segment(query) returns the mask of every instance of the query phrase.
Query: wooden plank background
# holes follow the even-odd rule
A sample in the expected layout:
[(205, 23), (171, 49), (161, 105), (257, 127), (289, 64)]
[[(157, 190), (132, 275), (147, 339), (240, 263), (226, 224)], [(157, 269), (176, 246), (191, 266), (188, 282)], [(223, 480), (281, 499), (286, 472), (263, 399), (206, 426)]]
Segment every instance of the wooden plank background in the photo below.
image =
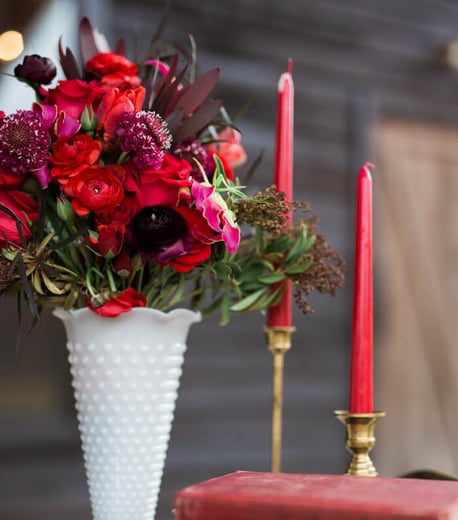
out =
[[(349, 265), (347, 284), (335, 299), (314, 296), (315, 314), (305, 317), (295, 314), (294, 348), (287, 355), (285, 373), (284, 447), (283, 470), (292, 472), (341, 473), (347, 460), (341, 425), (332, 417), (333, 410), (346, 407), (351, 314), (354, 182), (360, 163), (378, 158), (372, 132), (375, 122), (387, 117), (453, 128), (458, 125), (457, 72), (446, 65), (443, 52), (458, 33), (458, 3), (444, 0), (284, 0), (278, 3), (271, 0), (174, 0), (166, 35), (186, 44), (186, 34), (194, 35), (202, 71), (220, 65), (222, 74), (217, 93), (226, 100), (230, 111), (235, 113), (250, 100), (252, 104), (240, 123), (250, 159), (264, 151), (264, 160), (254, 179), (252, 189), (271, 183), (276, 110), (276, 85), (289, 57), (294, 60), (295, 100), (295, 197), (309, 201), (320, 217), (321, 230), (344, 255)], [(268, 471), (270, 442), (270, 358), (263, 335), (263, 316), (236, 319), (223, 331), (214, 318), (192, 328), (157, 519), (170, 520), (173, 494), (180, 487), (237, 469)], [(40, 512), (45, 519), (89, 519), (88, 503), (63, 347), (63, 329), (52, 317), (46, 317), (32, 337), (25, 337), (19, 353), (13, 352), (15, 314), (10, 302), (0, 301), (0, 307), (5, 325), (0, 365), (0, 518), (19, 520)], [(125, 35), (130, 49), (147, 42), (160, 16), (164, 2), (156, 0), (81, 0), (81, 14), (89, 15), (111, 41)], [(385, 309), (376, 308), (376, 321), (383, 323)]]

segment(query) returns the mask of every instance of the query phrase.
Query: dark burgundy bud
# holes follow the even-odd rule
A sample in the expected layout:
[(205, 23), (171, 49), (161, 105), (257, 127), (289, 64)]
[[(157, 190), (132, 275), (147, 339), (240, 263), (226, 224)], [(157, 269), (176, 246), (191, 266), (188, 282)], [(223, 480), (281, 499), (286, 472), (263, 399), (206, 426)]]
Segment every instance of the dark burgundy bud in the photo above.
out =
[(133, 218), (130, 225), (135, 247), (142, 252), (153, 252), (158, 250), (162, 247), (167, 246), (186, 236), (188, 232), (188, 226), (186, 220), (174, 209), (167, 206), (157, 205), (143, 207)]
[(16, 66), (14, 70), (14, 75), (19, 79), (28, 83), (39, 85), (47, 85), (53, 80), (57, 72), (55, 64), (51, 59), (34, 54), (24, 57), (22, 64)]

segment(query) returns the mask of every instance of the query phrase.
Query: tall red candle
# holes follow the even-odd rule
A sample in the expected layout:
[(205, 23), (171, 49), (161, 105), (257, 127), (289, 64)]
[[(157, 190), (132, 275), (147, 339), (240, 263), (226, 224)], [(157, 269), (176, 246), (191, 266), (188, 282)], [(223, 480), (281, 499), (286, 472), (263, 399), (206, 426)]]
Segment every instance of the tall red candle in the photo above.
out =
[[(294, 86), (292, 76), (292, 60), (289, 58), (288, 63), (287, 71), (281, 74), (278, 84), (278, 101), (277, 118), (276, 147), (274, 177), (274, 183), (278, 191), (284, 192), (288, 201), (293, 199), (293, 148), (294, 132), (293, 128), (294, 122)], [(285, 283), (285, 290), (282, 298), (278, 305), (269, 308), (267, 320), (267, 325), (271, 327), (290, 327), (292, 322), (292, 286), (290, 280)], [(288, 214), (289, 219), (292, 219), (292, 215)]]
[(372, 180), (369, 168), (371, 164), (365, 163), (360, 170), (357, 181), (356, 220), (353, 309), (351, 363), (349, 407), (349, 413), (371, 413), (373, 409), (373, 283), (372, 234)]

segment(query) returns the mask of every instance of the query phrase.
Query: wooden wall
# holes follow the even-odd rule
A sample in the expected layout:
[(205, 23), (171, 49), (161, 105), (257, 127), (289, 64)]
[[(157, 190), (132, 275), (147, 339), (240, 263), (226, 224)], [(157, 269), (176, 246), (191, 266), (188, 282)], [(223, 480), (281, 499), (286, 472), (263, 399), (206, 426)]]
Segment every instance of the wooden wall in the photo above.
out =
[[(293, 58), (296, 89), (296, 149), (297, 187), (308, 191), (324, 190), (328, 197), (333, 190), (341, 192), (348, 164), (349, 146), (355, 132), (362, 132), (373, 108), (383, 113), (453, 123), (458, 120), (458, 111), (455, 100), (458, 75), (444, 63), (444, 50), (458, 32), (458, 4), (453, 2), (424, 0), (385, 1), (349, 0), (290, 0), (283, 2), (264, 0), (234, 0), (225, 2), (173, 0), (168, 34), (184, 42), (183, 36), (189, 33), (196, 39), (199, 55), (206, 66), (222, 66), (221, 91), (232, 107), (237, 108), (248, 98), (253, 100), (253, 106), (244, 119), (246, 138), (250, 146), (267, 148), (265, 171), (269, 175), (275, 112), (275, 89), (278, 75), (284, 70), (288, 56)], [(142, 42), (146, 40), (161, 11), (162, 1), (136, 1), (135, 8), (121, 0), (113, 0), (114, 7), (111, 23), (113, 34), (123, 34), (128, 25), (136, 26)], [(357, 163), (367, 154), (361, 153), (353, 160)]]
[[(295, 197), (308, 200), (320, 217), (321, 230), (348, 260), (347, 286), (334, 298), (314, 297), (315, 314), (308, 316), (295, 315), (296, 330), (292, 351), (288, 353), (285, 368), (284, 471), (340, 473), (348, 460), (343, 444), (343, 429), (332, 415), (333, 409), (346, 408), (352, 289), (354, 182), (360, 164), (367, 160), (377, 161), (377, 149), (372, 130), (381, 119), (406, 120), (413, 124), (458, 128), (458, 72), (447, 66), (443, 56), (448, 44), (458, 35), (458, 2), (443, 0), (227, 0), (174, 0), (166, 34), (185, 45), (187, 33), (194, 35), (202, 71), (218, 65), (223, 73), (217, 90), (234, 113), (251, 100), (251, 106), (239, 124), (251, 159), (264, 149), (264, 160), (254, 179), (253, 188), (271, 183), (276, 110), (276, 84), (290, 56), (294, 60), (295, 100)], [(270, 417), (270, 358), (264, 343), (262, 316), (237, 319), (228, 328), (221, 330), (216, 318), (192, 329), (165, 475), (159, 520), (169, 518), (170, 503), (176, 488), (236, 469), (267, 470), (269, 466)], [(164, 5), (163, 0), (100, 0), (96, 23), (111, 41), (124, 35), (131, 50), (137, 40), (142, 49), (157, 24)], [(48, 365), (42, 358), (40, 374), (49, 381), (50, 396), (62, 391), (63, 385), (58, 340), (62, 335), (61, 327), (50, 318), (44, 325), (53, 331), (56, 343), (49, 347), (57, 362)], [(27, 475), (16, 466), (18, 498), (27, 499)], [(375, 305), (378, 331), (384, 326), (385, 309)], [(63, 398), (55, 408), (68, 407), (68, 398)], [(29, 338), (26, 348), (40, 347)], [(87, 500), (82, 486), (81, 501)], [(7, 437), (0, 446), (9, 447)], [(394, 158), (389, 168), (397, 168)], [(386, 381), (388, 374), (377, 374)]]
[(48, 0), (2, 0), (1, 7), (0, 32), (11, 30), (23, 31), (34, 18), (36, 15), (38, 10), (46, 4)]

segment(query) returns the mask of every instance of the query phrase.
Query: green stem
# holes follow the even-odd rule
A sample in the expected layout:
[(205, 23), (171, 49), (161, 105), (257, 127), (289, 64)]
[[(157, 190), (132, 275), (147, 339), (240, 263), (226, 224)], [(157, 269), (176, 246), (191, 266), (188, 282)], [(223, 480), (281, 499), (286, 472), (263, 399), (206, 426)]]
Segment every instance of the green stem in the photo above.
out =
[(116, 292), (117, 290), (116, 284), (114, 278), (112, 270), (110, 265), (107, 262), (106, 268), (106, 272), (108, 279), (109, 284), (111, 292)]

